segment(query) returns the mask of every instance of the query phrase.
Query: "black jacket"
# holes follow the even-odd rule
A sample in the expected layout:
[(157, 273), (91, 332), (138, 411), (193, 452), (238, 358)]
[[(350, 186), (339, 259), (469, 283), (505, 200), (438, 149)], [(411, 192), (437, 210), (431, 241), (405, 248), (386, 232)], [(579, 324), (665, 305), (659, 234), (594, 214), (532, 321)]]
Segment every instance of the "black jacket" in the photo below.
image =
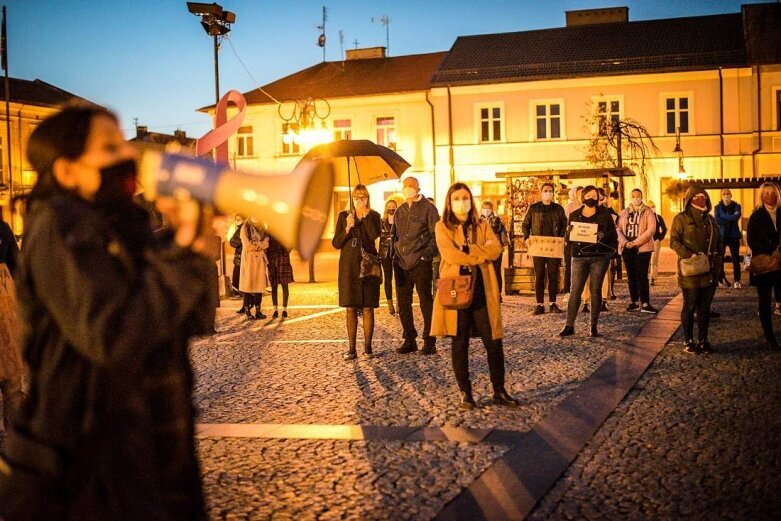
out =
[[(618, 246), (618, 235), (614, 220), (609, 210), (602, 206), (598, 206), (594, 215), (590, 217), (583, 216), (583, 207), (578, 208), (571, 213), (569, 217), (569, 223), (578, 222), (595, 223), (598, 225), (597, 230), (597, 243), (587, 243), (571, 241), (571, 253), (573, 257), (586, 257), (600, 255), (611, 255), (615, 253)], [(567, 228), (567, 238), (569, 238), (570, 225)]]
[(240, 234), (243, 224), (243, 223), (237, 226), (235, 231), (230, 240), (229, 243), (234, 249), (234, 255), (233, 262), (234, 266), (241, 266), (241, 258), (243, 249), (243, 245)]
[[(774, 226), (769, 213), (766, 208), (763, 206), (753, 212), (749, 219), (747, 230), (747, 243), (752, 255), (771, 254), (779, 248), (781, 238), (777, 226), (781, 227), (781, 208), (776, 208), (776, 226)], [(774, 284), (781, 281), (781, 272), (772, 272), (767, 274), (757, 275), (750, 275), (750, 285), (765, 284)]]
[(189, 337), (213, 330), (216, 277), (212, 277), (214, 263), (205, 257), (154, 240), (146, 213), (137, 206), (103, 210), (73, 196), (57, 196), (32, 203), (16, 281), (20, 314), (24, 326), (23, 353), (30, 370), (30, 391), (6, 440), (4, 459), (12, 466), (10, 475), (0, 473), (0, 515), (9, 519), (62, 519), (65, 512), (72, 519), (200, 519), (204, 510), (194, 439), (193, 379), (187, 351)]
[(406, 202), (401, 204), (394, 215), (395, 228), (394, 251), (394, 260), (402, 269), (411, 269), (422, 259), (431, 263), (438, 252), (435, 235), (435, 226), (439, 219), (439, 215), (435, 205), (420, 195), (419, 199), (410, 205)]
[(531, 205), (524, 218), (522, 225), (522, 231), (524, 239), (528, 239), (531, 236), (541, 236), (564, 237), (567, 229), (567, 218), (563, 207), (555, 202), (546, 205), (541, 201)]
[(19, 249), (12, 231), (9, 225), (4, 221), (0, 220), (0, 263), (5, 263), (10, 271), (11, 275), (14, 275), (16, 268), (17, 258)]
[(381, 220), (381, 226), (378, 255), (381, 259), (392, 258), (393, 252), (393, 242), (395, 230), (394, 225), (387, 220)]
[(659, 240), (659, 241), (663, 240), (666, 236), (668, 230), (666, 224), (661, 215), (657, 213), (655, 214), (657, 226), (657, 230), (653, 237), (653, 241)]

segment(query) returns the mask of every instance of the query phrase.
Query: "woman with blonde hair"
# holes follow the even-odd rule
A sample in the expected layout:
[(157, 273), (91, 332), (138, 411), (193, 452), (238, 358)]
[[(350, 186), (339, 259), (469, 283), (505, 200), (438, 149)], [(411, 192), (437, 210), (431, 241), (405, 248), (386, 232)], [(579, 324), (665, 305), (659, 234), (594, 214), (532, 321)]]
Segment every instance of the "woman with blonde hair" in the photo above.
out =
[[(269, 236), (257, 223), (254, 217), (250, 217), (243, 225), (240, 232), (242, 247), (240, 273), (240, 290), (245, 296), (245, 311), (248, 319), (265, 319), (266, 315), (262, 313), (261, 308), (262, 296), (268, 286), (268, 271), (266, 251), (269, 246)], [(254, 318), (251, 312), (253, 305), (255, 309)]]
[[(781, 208), (778, 206), (781, 201), (781, 194), (777, 185), (770, 182), (765, 182), (760, 186), (757, 207), (750, 217), (747, 228), (747, 242), (752, 254), (752, 262), (760, 255), (772, 255), (779, 250), (780, 244)], [(760, 321), (767, 344), (772, 349), (776, 350), (781, 349), (775, 337), (772, 321), (772, 294), (773, 288), (781, 283), (781, 271), (776, 270), (760, 274), (750, 272), (750, 285), (757, 288)]]
[(359, 184), (353, 190), (354, 207), (339, 214), (332, 244), (335, 248), (340, 250), (338, 279), (339, 305), (346, 308), (346, 324), (349, 344), (348, 351), (343, 358), (347, 360), (353, 360), (357, 357), (356, 346), (358, 311), (362, 310), (364, 341), (364, 351), (368, 358), (373, 358), (372, 341), (374, 325), (374, 308), (379, 307), (379, 298), (381, 277), (361, 277), (361, 265), (363, 252), (376, 256), (375, 240), (380, 236), (381, 220), (379, 213), (371, 209), (369, 193), (365, 185)]
[(493, 262), (502, 253), (502, 247), (487, 221), (479, 219), (471, 191), (465, 183), (455, 183), (448, 189), (443, 214), (435, 229), (437, 246), (441, 255), (440, 274), (441, 279), (471, 273), (474, 278), (472, 303), (465, 309), (447, 309), (442, 302), (443, 294), (439, 291), (433, 307), (431, 335), (439, 337), (448, 336), (452, 338), (452, 364), (461, 395), (461, 409), (472, 409), (476, 406), (473, 398), (468, 366), (468, 349), (470, 333), (473, 329), (479, 333), (487, 352), (490, 377), (493, 388), (493, 403), (497, 405), (516, 406), (520, 403), (505, 391), (505, 363), (502, 341), (503, 334), (499, 298), (499, 289)]

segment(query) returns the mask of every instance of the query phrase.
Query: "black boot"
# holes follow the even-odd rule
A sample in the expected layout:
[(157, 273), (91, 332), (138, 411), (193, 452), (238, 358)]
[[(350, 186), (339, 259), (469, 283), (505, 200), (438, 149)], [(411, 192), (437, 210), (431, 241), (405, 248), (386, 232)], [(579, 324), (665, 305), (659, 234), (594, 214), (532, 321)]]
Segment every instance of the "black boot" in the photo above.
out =
[(765, 336), (768, 347), (772, 350), (781, 350), (781, 346), (779, 346), (774, 334), (770, 334)]
[(246, 307), (245, 310), (246, 315), (249, 320), (254, 320), (254, 318), (252, 314), (252, 307), (250, 306), (248, 307)]
[(511, 396), (503, 389), (494, 392), (493, 401), (492, 399), (493, 404), (498, 405), (510, 407), (516, 407), (520, 405), (519, 401)]
[(592, 324), (590, 327), (590, 332), (589, 336), (592, 337), (599, 337), (601, 336), (598, 331), (598, 329), (596, 324)]
[(461, 402), (459, 407), (464, 410), (473, 410), (476, 406), (475, 402), (472, 395), (471, 389), (465, 391), (461, 391)]
[(575, 333), (574, 326), (565, 325), (563, 329), (559, 332), (559, 336), (563, 337), (572, 335)]

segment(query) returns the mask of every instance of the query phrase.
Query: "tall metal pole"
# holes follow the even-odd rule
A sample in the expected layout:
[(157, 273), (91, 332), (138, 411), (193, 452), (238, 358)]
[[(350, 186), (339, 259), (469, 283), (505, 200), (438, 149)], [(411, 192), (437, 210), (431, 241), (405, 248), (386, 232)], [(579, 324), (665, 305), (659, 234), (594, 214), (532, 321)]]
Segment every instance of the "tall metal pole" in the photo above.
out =
[(2, 7), (2, 66), (4, 70), (4, 86), (5, 98), (6, 120), (6, 140), (5, 144), (7, 155), (9, 194), (9, 223), (12, 229), (14, 228), (13, 181), (12, 156), (11, 145), (11, 124), (10, 120), (11, 116), (10, 107), (10, 91), (8, 67), (8, 54), (6, 24), (6, 6)]
[(213, 35), (214, 43), (214, 56), (215, 78), (215, 104), (219, 103), (220, 96), (219, 79), (218, 51), (219, 49), (218, 39), (218, 35)]

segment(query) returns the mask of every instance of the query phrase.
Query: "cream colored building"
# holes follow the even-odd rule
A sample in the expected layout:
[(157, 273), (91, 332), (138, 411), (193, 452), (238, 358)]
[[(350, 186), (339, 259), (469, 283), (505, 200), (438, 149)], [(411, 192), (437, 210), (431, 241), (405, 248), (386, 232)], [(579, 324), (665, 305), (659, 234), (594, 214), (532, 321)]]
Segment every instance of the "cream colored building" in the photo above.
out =
[[(585, 160), (590, 139), (597, 130), (596, 120), (635, 120), (647, 129), (659, 150), (650, 160), (646, 199), (654, 200), (668, 222), (680, 201), (664, 192), (684, 176), (678, 171), (681, 158), (687, 180), (720, 180), (715, 186), (733, 186), (737, 201), (752, 207), (754, 188), (739, 188), (766, 176), (781, 176), (781, 4), (755, 4), (743, 6), (741, 13), (631, 22), (626, 7), (568, 12), (566, 28), (459, 37), (448, 53), (385, 58), (380, 49), (353, 52), (345, 62), (324, 62), (245, 94), (249, 105), (243, 129), (229, 144), (236, 167), (288, 173), (306, 148), (285, 142), (285, 100), (326, 99), (331, 108), (327, 116), (322, 108), (313, 120), (319, 128), (323, 123), (335, 138), (369, 139), (392, 146), (413, 165), (409, 172), (420, 179), (424, 193), (440, 202), (452, 181), (466, 181), (480, 199), (494, 199), (503, 211), (506, 182), (495, 174), (549, 170), (563, 172), (595, 167)], [(371, 187), (374, 207), (399, 187), (394, 181)], [(345, 207), (345, 186), (334, 194), (335, 209)], [(639, 177), (624, 178), (624, 193), (641, 184)], [(573, 183), (586, 184), (589, 180), (568, 180), (566, 175), (558, 177), (562, 190)], [(678, 128), (682, 155), (674, 153)]]

